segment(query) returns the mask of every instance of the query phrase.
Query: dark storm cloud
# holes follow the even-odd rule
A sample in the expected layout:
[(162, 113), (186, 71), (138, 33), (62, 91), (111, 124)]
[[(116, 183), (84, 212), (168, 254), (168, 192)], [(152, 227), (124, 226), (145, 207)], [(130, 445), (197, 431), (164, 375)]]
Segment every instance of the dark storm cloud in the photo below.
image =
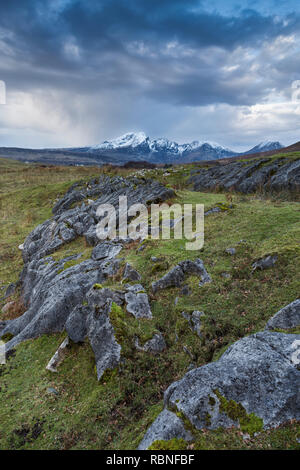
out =
[[(234, 83), (231, 76), (225, 76), (220, 68), (226, 65), (226, 59), (213, 50), (220, 48), (230, 53), (239, 46), (258, 48), (264, 39), (272, 40), (280, 35), (286, 36), (299, 28), (299, 16), (291, 15), (287, 18), (275, 19), (272, 15), (265, 16), (253, 10), (244, 10), (235, 17), (222, 16), (216, 12), (208, 13), (203, 9), (206, 2), (169, 0), (160, 1), (156, 0), (48, 1), (26, 0), (14, 0), (0, 3), (0, 36), (4, 45), (0, 69), (1, 77), (6, 80), (16, 89), (30, 89), (38, 86), (73, 89), (85, 93), (108, 89), (127, 89), (161, 101), (193, 106), (212, 103), (249, 104), (264, 95), (264, 84), (252, 88), (250, 83), (246, 94), (242, 84)], [(175, 44), (172, 54), (166, 53), (165, 46), (171, 43)], [(176, 57), (176, 48), (182, 50)], [(209, 65), (206, 55), (211, 55)], [(202, 55), (197, 55), (197, 51), (203, 51)], [(191, 54), (184, 54), (189, 48)]]
[[(263, 140), (274, 126), (273, 111), (257, 115), (247, 107), (266, 102), (271, 94), (280, 94), (284, 100), (289, 99), (292, 80), (299, 80), (300, 60), (299, 43), (300, 5), (292, 0), (281, 1), (273, 0), (214, 0), (208, 1), (182, 0), (0, 0), (0, 80), (6, 80), (8, 95), (8, 105), (0, 110), (0, 134), (2, 143), (34, 146), (88, 144), (116, 136), (129, 130), (143, 130), (154, 137), (161, 135), (184, 141), (195, 138), (215, 140), (234, 146), (234, 136), (242, 132)], [(299, 129), (291, 109), (285, 128)], [(280, 111), (277, 123), (277, 130), (283, 127)]]

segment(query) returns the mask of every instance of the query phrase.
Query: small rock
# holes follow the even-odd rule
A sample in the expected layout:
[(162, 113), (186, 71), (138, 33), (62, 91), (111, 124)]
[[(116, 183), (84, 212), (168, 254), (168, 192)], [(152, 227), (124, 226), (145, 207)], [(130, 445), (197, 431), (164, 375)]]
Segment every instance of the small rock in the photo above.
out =
[(207, 272), (201, 259), (198, 258), (193, 261), (189, 260), (182, 261), (179, 263), (160, 279), (157, 281), (152, 283), (152, 288), (155, 293), (158, 290), (164, 289), (170, 287), (181, 287), (186, 277), (194, 274), (200, 277), (201, 281), (199, 282), (199, 286), (211, 281), (211, 279)]
[(193, 331), (195, 331), (200, 338), (201, 336), (201, 317), (205, 316), (204, 312), (202, 311), (196, 311), (192, 312), (191, 320), (193, 325)]
[(160, 258), (153, 256), (151, 258), (152, 263), (153, 262), (159, 262), (163, 260), (163, 258)]
[(57, 368), (60, 363), (62, 362), (64, 355), (64, 351), (67, 347), (69, 344), (69, 338), (67, 337), (59, 347), (56, 352), (50, 360), (47, 366), (46, 365), (46, 369), (52, 372), (57, 372)]
[(130, 291), (125, 294), (125, 300), (127, 304), (127, 311), (132, 314), (137, 318), (152, 318), (152, 314), (149, 303), (148, 297), (146, 293), (135, 293), (131, 291)]
[(200, 320), (202, 316), (205, 316), (204, 312), (200, 311), (193, 311), (192, 314), (187, 313), (183, 311), (181, 314), (188, 322), (189, 326), (192, 331), (196, 332), (199, 337), (201, 337), (201, 320)]
[(236, 253), (236, 249), (234, 248), (226, 248), (225, 252), (231, 255), (237, 254)]
[(59, 395), (59, 393), (56, 389), (52, 387), (48, 387), (47, 389), (47, 393), (49, 393), (55, 395)]
[(145, 343), (143, 347), (139, 344), (138, 338), (136, 339), (135, 344), (136, 348), (139, 350), (146, 352), (157, 353), (161, 352), (166, 349), (166, 344), (164, 339), (161, 333), (156, 333), (151, 339), (146, 342)]
[(231, 277), (232, 276), (228, 273), (224, 272), (225, 273), (221, 273), (221, 275), (223, 278), (230, 279)]
[(140, 281), (141, 279), (141, 277), (139, 273), (128, 263), (126, 263), (122, 279), (125, 280), (136, 281)]
[(265, 270), (274, 266), (278, 258), (276, 255), (272, 256), (273, 255), (270, 255), (266, 257), (258, 260), (253, 263), (252, 266), (254, 272), (257, 269)]
[(155, 421), (155, 426), (151, 426), (146, 433), (144, 437), (139, 445), (138, 450), (147, 450), (152, 443), (157, 440), (169, 440), (173, 438), (181, 438), (188, 441), (193, 439), (193, 435), (189, 431), (185, 429), (184, 424), (178, 416), (174, 413), (165, 408), (157, 418)]

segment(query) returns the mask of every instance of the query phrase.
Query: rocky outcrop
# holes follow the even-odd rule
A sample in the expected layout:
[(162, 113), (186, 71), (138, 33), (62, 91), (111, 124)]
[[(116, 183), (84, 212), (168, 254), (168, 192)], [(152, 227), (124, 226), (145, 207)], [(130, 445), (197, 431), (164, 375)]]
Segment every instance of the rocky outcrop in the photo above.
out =
[[(276, 427), (293, 419), (300, 420), (300, 373), (299, 369), (300, 359), (300, 335), (279, 333), (265, 331), (241, 339), (228, 348), (219, 360), (190, 371), (180, 380), (174, 383), (166, 390), (164, 400), (165, 408), (148, 430), (138, 448), (147, 449), (154, 441), (181, 438), (188, 440), (184, 433), (205, 428), (210, 429), (225, 428), (237, 426), (247, 433), (252, 434), (263, 429)], [(268, 323), (267, 328), (274, 324), (299, 324), (298, 300), (278, 312)]]
[(6, 345), (8, 351), (22, 341), (40, 336), (40, 335), (63, 331), (68, 317), (76, 306), (82, 304), (89, 289), (96, 283), (103, 283), (108, 277), (116, 272), (119, 266), (119, 260), (114, 260), (109, 262), (88, 260), (81, 262), (77, 259), (78, 263), (64, 270), (64, 266), (67, 261), (74, 261), (74, 257), (55, 262), (52, 258), (44, 258), (32, 261), (28, 264), (23, 282), (23, 297), (29, 309), (20, 317), (6, 322), (0, 329), (0, 335), (10, 334), (14, 336)]
[(275, 160), (268, 158), (258, 158), (260, 159), (250, 160), (248, 162), (236, 161), (225, 164), (220, 164), (204, 169), (194, 170), (188, 182), (194, 185), (194, 191), (221, 189), (226, 190), (232, 189), (242, 193), (251, 193), (258, 190), (269, 191), (298, 191), (300, 187), (300, 160), (291, 160), (284, 158), (279, 158)]
[(212, 281), (207, 272), (201, 259), (199, 258), (193, 261), (189, 260), (185, 260), (179, 263), (160, 279), (157, 281), (152, 283), (152, 288), (153, 292), (170, 287), (181, 287), (187, 276), (192, 275), (196, 275), (200, 277), (200, 281), (199, 285), (201, 286)]
[[(93, 246), (99, 244), (99, 240), (96, 234), (96, 225), (100, 219), (97, 215), (97, 209), (99, 205), (108, 203), (113, 205), (118, 211), (119, 196), (127, 196), (128, 206), (137, 203), (145, 204), (163, 201), (174, 196), (173, 190), (166, 188), (156, 181), (139, 178), (126, 178), (119, 177), (111, 178), (102, 176), (87, 183), (74, 184), (67, 192), (55, 205), (53, 209), (53, 218), (46, 221), (35, 228), (24, 242), (22, 253), (25, 265), (33, 259), (40, 259), (54, 252), (79, 236), (84, 236), (88, 244)], [(94, 254), (94, 260), (106, 256), (105, 249), (97, 248)]]
[[(114, 205), (118, 210), (119, 196), (128, 196), (128, 207), (134, 203), (143, 203), (160, 202), (173, 196), (174, 192), (155, 181), (136, 178), (108, 177), (103, 176), (84, 183), (78, 183), (72, 186), (53, 208), (53, 217), (36, 227), (24, 242), (22, 252), (24, 267), (19, 280), (23, 300), (27, 310), (20, 318), (0, 322), (0, 338), (8, 334), (14, 336), (5, 345), (6, 353), (24, 340), (35, 338), (43, 334), (62, 332), (66, 327), (72, 341), (79, 342), (88, 337), (95, 354), (98, 377), (102, 375), (106, 368), (113, 368), (119, 361), (121, 348), (115, 339), (113, 327), (109, 321), (110, 310), (114, 303), (127, 305), (127, 310), (137, 318), (152, 317), (148, 297), (141, 285), (137, 290), (129, 286), (118, 293), (102, 288), (102, 284), (117, 273), (120, 267), (121, 259), (117, 258), (124, 245), (130, 240), (99, 241), (96, 235), (96, 226), (99, 220), (97, 209), (100, 204), (108, 203)], [(90, 259), (81, 260), (81, 254), (65, 257), (56, 262), (50, 255), (79, 237), (85, 237), (87, 244), (94, 246)], [(128, 265), (126, 276), (131, 280), (140, 279), (138, 273)], [(100, 293), (95, 293), (94, 285), (101, 286)]]

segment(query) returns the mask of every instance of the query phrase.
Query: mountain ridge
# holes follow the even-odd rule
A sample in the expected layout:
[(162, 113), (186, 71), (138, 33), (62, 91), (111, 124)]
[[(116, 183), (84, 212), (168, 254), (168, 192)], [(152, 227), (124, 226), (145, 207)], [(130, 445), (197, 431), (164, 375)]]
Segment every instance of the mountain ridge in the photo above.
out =
[(219, 159), (243, 154), (247, 155), (253, 153), (280, 149), (284, 147), (279, 141), (271, 142), (273, 141), (262, 142), (255, 146), (245, 152), (238, 152), (214, 142), (195, 140), (191, 142), (181, 144), (163, 137), (152, 139), (143, 132), (130, 132), (111, 140), (106, 140), (101, 143), (92, 146), (67, 149), (60, 149), (69, 152), (69, 151), (95, 155), (99, 154), (104, 155), (110, 154), (111, 156), (118, 154), (130, 155), (138, 159), (146, 160), (152, 163), (188, 163), (192, 161)]
[(46, 164), (63, 165), (85, 165), (85, 166), (110, 164), (117, 165), (123, 165), (129, 161), (141, 162), (145, 161), (152, 164), (179, 164), (220, 160), (245, 156), (275, 153), (285, 149), (280, 142), (276, 141), (261, 142), (245, 152), (237, 152), (214, 142), (207, 142), (195, 140), (189, 143), (178, 144), (177, 142), (164, 138), (151, 139), (142, 132), (136, 133), (129, 133), (112, 140), (108, 140), (96, 145), (82, 147), (29, 149), (10, 147), (4, 147), (0, 148), (0, 157), (5, 157), (27, 162), (37, 162)]

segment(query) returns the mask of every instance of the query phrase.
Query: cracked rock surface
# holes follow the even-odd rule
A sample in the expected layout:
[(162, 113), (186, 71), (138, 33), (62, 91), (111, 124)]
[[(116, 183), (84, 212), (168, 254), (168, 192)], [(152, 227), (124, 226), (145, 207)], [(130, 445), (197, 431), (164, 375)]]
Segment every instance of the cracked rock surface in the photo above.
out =
[[(121, 259), (117, 258), (124, 245), (130, 239), (105, 241), (99, 241), (96, 234), (96, 226), (99, 220), (97, 209), (100, 204), (109, 203), (118, 208), (119, 196), (128, 196), (128, 206), (139, 202), (144, 204), (163, 201), (173, 196), (174, 192), (155, 181), (132, 177), (127, 178), (102, 176), (85, 183), (75, 183), (54, 206), (52, 218), (39, 225), (28, 235), (22, 247), (24, 266), (19, 282), (21, 293), (26, 309), (25, 313), (18, 318), (0, 322), (0, 339), (3, 335), (10, 334), (14, 337), (5, 344), (6, 353), (23, 341), (45, 334), (60, 332), (67, 328), (70, 337), (74, 342), (82, 341), (88, 337), (94, 351), (99, 379), (106, 368), (113, 368), (119, 362), (121, 346), (115, 340), (114, 331), (109, 319), (109, 314), (112, 302), (125, 303), (125, 294), (128, 295), (127, 308), (136, 318), (152, 316), (147, 295), (141, 285), (137, 292), (126, 290), (117, 293), (102, 289), (100, 298), (92, 287), (96, 284), (100, 286), (117, 273), (120, 267)], [(81, 253), (55, 261), (50, 255), (79, 237), (84, 237), (88, 245), (94, 246), (90, 259), (81, 260)], [(133, 277), (140, 279), (138, 274), (132, 267), (130, 271), (130, 281)]]
[(230, 400), (242, 406), (244, 411), (249, 416), (252, 412), (261, 422), (262, 429), (276, 427), (292, 419), (300, 420), (300, 402), (299, 339), (299, 335), (279, 333), (265, 331), (241, 339), (228, 348), (218, 361), (203, 366), (190, 371), (180, 380), (174, 383), (166, 390), (164, 399), (165, 409), (151, 425), (140, 444), (139, 449), (145, 449), (156, 440), (184, 437), (183, 424), (179, 427), (175, 410), (183, 415), (195, 429), (240, 426), (240, 418), (230, 413), (230, 408), (224, 407), (224, 397), (227, 404)]
[(252, 193), (259, 189), (274, 191), (280, 191), (284, 190), (295, 191), (299, 190), (300, 186), (300, 160), (293, 160), (286, 162), (285, 159), (278, 158), (275, 161), (269, 158), (259, 158), (249, 162), (236, 161), (225, 164), (220, 164), (204, 169), (200, 169), (193, 173), (189, 179), (189, 183), (194, 184), (194, 191), (200, 191), (204, 189), (214, 189), (218, 187), (225, 190), (233, 189), (242, 193)]

